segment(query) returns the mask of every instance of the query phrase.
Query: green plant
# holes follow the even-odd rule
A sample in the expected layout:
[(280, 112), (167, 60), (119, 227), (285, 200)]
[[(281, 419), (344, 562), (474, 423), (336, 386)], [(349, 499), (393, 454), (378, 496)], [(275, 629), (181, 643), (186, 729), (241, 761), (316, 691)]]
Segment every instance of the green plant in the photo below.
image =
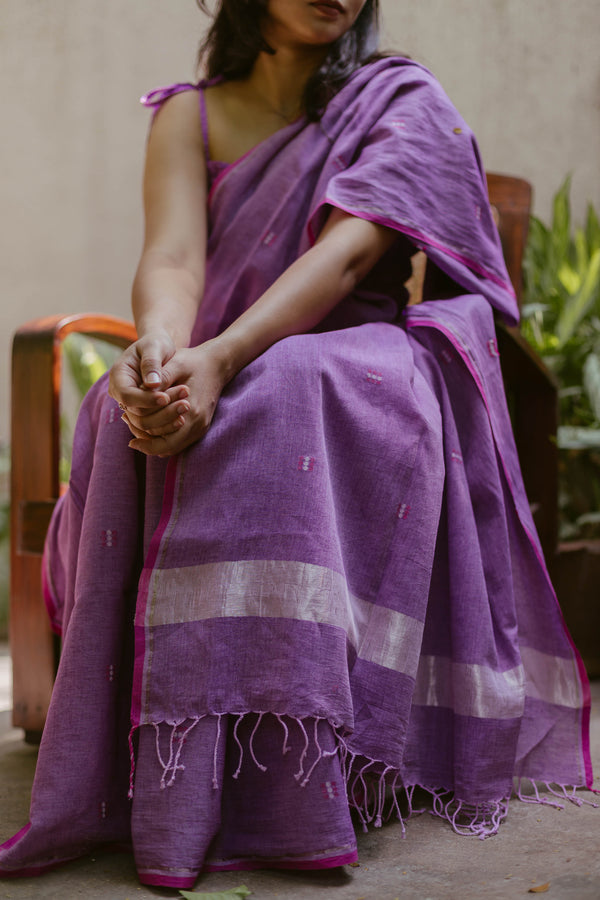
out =
[(589, 203), (584, 226), (573, 226), (570, 204), (571, 179), (569, 175), (554, 197), (552, 220), (549, 227), (536, 217), (531, 217), (529, 237), (524, 259), (525, 299), (523, 310), (523, 333), (560, 381), (560, 421), (558, 444), (561, 451), (561, 538), (600, 534), (600, 222), (593, 206)]
[(71, 333), (62, 343), (63, 359), (66, 364), (61, 391), (61, 442), (60, 479), (64, 482), (68, 481), (71, 463), (71, 449), (73, 437), (74, 424), (83, 398), (92, 385), (111, 367), (121, 353), (118, 348), (101, 340), (77, 333)]

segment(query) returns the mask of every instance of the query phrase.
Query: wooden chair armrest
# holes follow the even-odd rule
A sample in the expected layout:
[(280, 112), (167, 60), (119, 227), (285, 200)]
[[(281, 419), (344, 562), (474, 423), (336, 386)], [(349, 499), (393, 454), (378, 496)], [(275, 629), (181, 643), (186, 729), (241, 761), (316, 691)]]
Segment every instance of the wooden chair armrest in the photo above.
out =
[(55, 644), (45, 611), (41, 590), (41, 552), (51, 513), (59, 494), (61, 344), (70, 333), (79, 332), (125, 347), (136, 337), (133, 323), (110, 316), (84, 314), (39, 318), (24, 325), (16, 332), (13, 342), (12, 365), (11, 466), (11, 550), (10, 635), (13, 665), (13, 723), (31, 735), (42, 730), (54, 679), (56, 662)]

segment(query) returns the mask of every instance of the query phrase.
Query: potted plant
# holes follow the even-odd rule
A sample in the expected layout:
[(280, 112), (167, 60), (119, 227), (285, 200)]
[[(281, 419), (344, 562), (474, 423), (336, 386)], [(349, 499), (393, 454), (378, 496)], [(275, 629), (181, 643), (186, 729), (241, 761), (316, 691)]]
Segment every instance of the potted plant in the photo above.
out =
[(552, 573), (558, 596), (568, 624), (585, 660), (590, 675), (600, 675), (600, 223), (593, 206), (589, 203), (584, 226), (573, 226), (570, 205), (570, 176), (554, 196), (552, 221), (549, 226), (532, 216), (524, 263), (524, 297), (522, 332), (559, 380), (560, 424), (557, 437), (559, 452), (559, 546)]

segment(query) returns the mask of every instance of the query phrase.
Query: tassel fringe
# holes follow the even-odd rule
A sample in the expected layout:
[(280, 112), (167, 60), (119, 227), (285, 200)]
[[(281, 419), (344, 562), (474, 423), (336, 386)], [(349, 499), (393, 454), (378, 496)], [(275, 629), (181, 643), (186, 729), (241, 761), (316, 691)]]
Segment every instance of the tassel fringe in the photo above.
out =
[[(474, 836), (482, 840), (496, 834), (508, 813), (510, 798), (514, 797), (525, 803), (547, 806), (561, 811), (567, 801), (579, 807), (586, 805), (598, 808), (599, 804), (580, 796), (576, 786), (540, 783), (528, 778), (517, 779), (512, 794), (492, 801), (474, 804), (464, 801), (442, 786), (405, 784), (397, 767), (353, 753), (340, 733), (336, 732), (336, 745), (332, 751), (325, 750), (319, 742), (318, 727), (322, 717), (299, 717), (282, 714), (273, 714), (283, 728), (282, 756), (293, 750), (289, 743), (289, 722), (297, 723), (303, 738), (303, 744), (294, 778), (302, 788), (309, 783), (321, 760), (338, 754), (350, 807), (355, 813), (364, 832), (368, 831), (369, 824), (378, 829), (394, 816), (400, 822), (403, 839), (406, 835), (406, 821), (425, 812), (447, 821), (457, 835)], [(153, 723), (157, 758), (162, 771), (160, 787), (165, 790), (173, 785), (178, 773), (185, 770), (182, 758), (186, 738), (206, 715), (173, 723)], [(250, 711), (227, 716), (234, 720), (233, 738), (239, 749), (238, 766), (232, 777), (238, 779), (244, 760), (244, 748), (238, 734), (240, 724), (249, 714), (257, 716), (248, 744), (251, 759), (258, 770), (266, 773), (267, 769), (256, 757), (254, 739), (266, 713)], [(213, 789), (218, 790), (217, 763), (219, 743), (222, 738), (222, 713), (217, 713), (217, 730), (213, 759)], [(129, 735), (129, 748), (131, 763), (129, 797), (133, 797), (135, 766), (133, 735), (138, 726), (134, 726)], [(415, 808), (415, 793), (418, 789), (430, 795), (431, 807)], [(311, 748), (311, 737), (305, 723), (313, 723)], [(305, 767), (309, 756), (313, 759), (306, 772)], [(542, 796), (541, 790), (554, 797)]]

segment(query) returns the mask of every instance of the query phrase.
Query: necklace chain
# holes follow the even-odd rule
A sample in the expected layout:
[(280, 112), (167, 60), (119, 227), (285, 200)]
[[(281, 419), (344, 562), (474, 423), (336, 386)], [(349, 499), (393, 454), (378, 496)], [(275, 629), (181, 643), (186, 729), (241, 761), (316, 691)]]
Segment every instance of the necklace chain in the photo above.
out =
[(262, 102), (269, 111), (289, 124), (291, 124), (300, 115), (301, 107), (299, 104), (295, 110), (291, 115), (285, 113), (274, 105), (270, 101), (262, 92), (258, 91), (254, 87), (254, 93)]

